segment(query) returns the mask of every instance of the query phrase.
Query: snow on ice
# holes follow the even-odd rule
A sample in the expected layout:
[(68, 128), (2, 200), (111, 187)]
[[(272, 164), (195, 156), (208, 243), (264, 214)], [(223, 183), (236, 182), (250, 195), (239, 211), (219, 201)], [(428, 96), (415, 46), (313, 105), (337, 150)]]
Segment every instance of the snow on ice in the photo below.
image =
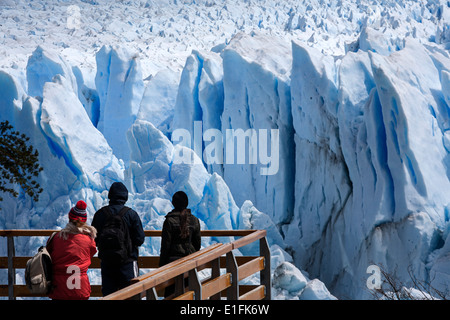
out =
[[(129, 203), (140, 215), (145, 229), (161, 229), (165, 214), (171, 210), (170, 196), (179, 189), (188, 193), (190, 207), (200, 220), (203, 229), (267, 229), (272, 259), (273, 299), (373, 298), (366, 285), (368, 265), (379, 265), (411, 287), (410, 273), (448, 295), (450, 283), (450, 187), (450, 54), (450, 5), (445, 1), (311, 1), (301, 4), (290, 1), (149, 1), (110, 2), (105, 0), (70, 2), (79, 9), (70, 11), (68, 1), (0, 1), (0, 121), (8, 120), (20, 131), (28, 135), (39, 152), (43, 170), (38, 179), (44, 191), (37, 203), (22, 193), (17, 200), (5, 194), (0, 217), (0, 228), (58, 228), (65, 225), (69, 208), (79, 199), (85, 199), (91, 214), (107, 202), (107, 191), (112, 181), (124, 181), (130, 192)], [(45, 240), (41, 238), (17, 240), (17, 254), (29, 255)], [(147, 239), (140, 254), (159, 255), (159, 239)], [(261, 133), (276, 130), (279, 139), (275, 149), (270, 136), (261, 144)], [(236, 137), (226, 135), (226, 131), (249, 134), (241, 150)], [(100, 282), (98, 273), (89, 271), (92, 282)], [(242, 253), (251, 254), (256, 247), (242, 248)], [(240, 163), (238, 152), (244, 152), (244, 161)], [(231, 143), (234, 153), (231, 159), (228, 147)], [(202, 241), (204, 247), (216, 239)], [(7, 253), (2, 244), (0, 254)]]

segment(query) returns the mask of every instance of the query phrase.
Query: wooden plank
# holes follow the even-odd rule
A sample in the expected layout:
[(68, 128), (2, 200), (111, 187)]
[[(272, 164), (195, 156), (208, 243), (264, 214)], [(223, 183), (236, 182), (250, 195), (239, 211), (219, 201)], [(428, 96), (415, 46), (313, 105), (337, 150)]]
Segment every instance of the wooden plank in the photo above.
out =
[(189, 291), (185, 292), (185, 293), (174, 298), (173, 300), (194, 300), (194, 291)]
[(216, 249), (211, 251), (204, 255), (202, 255), (195, 259), (197, 269), (198, 268), (199, 268), (205, 264), (211, 262), (211, 261), (220, 257), (226, 254), (232, 250), (232, 245), (233, 244), (229, 243), (228, 244), (224, 244), (220, 247)]
[(147, 237), (160, 237), (162, 233), (162, 231), (160, 230), (144, 230), (144, 235)]
[(33, 257), (14, 257), (13, 262), (15, 268), (22, 268), (22, 269), (26, 267), (26, 264), (28, 260), (32, 258)]
[(158, 256), (142, 256), (138, 257), (138, 264), (139, 268), (146, 269), (154, 269), (159, 268), (159, 263), (160, 257)]
[(222, 275), (217, 278), (210, 280), (203, 284), (202, 285), (202, 300), (208, 299), (210, 297), (230, 287), (231, 285), (231, 273), (227, 273), (223, 275)]
[(0, 297), (3, 297), (8, 296), (8, 285), (6, 285), (2, 284), (4, 285), (0, 285)]
[(263, 285), (261, 285), (252, 290), (239, 297), (239, 300), (261, 300), (265, 298), (265, 286)]
[(264, 269), (265, 264), (263, 263), (265, 262), (264, 257), (258, 257), (238, 267), (238, 269), (239, 281), (240, 281)]
[(4, 269), (8, 268), (8, 258), (6, 257), (0, 257), (0, 269)]
[(201, 236), (204, 237), (208, 237), (235, 236), (240, 237), (249, 235), (257, 231), (255, 230), (202, 230), (201, 232)]
[(54, 232), (60, 230), (42, 230), (22, 229), (13, 229), (11, 230), (0, 230), (0, 236), (8, 236), (6, 237), (13, 236), (49, 236)]
[(241, 238), (233, 242), (233, 249), (239, 249), (239, 248), (249, 244), (255, 242), (255, 241), (265, 237), (267, 232), (265, 231), (267, 230), (257, 230), (252, 233)]
[[(241, 296), (245, 294), (259, 286), (260, 285), (241, 285), (240, 283), (239, 288), (239, 296)], [(226, 291), (222, 291), (221, 293), (221, 297), (224, 299), (228, 298), (227, 297), (227, 293)]]
[[(17, 297), (44, 297), (47, 295), (41, 294), (32, 294), (29, 290), (26, 285), (14, 285), (14, 296)], [(101, 286), (102, 285), (91, 285), (91, 297), (102, 297)], [(8, 286), (6, 285), (0, 285), (0, 296), (4, 297), (8, 296)]]

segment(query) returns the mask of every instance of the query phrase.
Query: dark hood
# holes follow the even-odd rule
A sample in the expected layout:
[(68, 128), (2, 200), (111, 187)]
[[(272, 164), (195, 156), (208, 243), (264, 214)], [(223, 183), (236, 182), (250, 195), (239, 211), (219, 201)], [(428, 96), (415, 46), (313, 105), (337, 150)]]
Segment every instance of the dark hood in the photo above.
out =
[(125, 203), (128, 199), (128, 191), (125, 185), (121, 182), (114, 182), (111, 186), (109, 190), (108, 197), (112, 203)]

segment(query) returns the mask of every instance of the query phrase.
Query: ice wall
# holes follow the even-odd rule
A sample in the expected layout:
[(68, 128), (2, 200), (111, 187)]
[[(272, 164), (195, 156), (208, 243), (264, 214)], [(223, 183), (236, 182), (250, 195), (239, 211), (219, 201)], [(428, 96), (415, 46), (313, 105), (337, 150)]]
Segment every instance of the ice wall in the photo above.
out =
[[(107, 203), (107, 190), (113, 181), (124, 181), (130, 190), (129, 204), (139, 213), (145, 229), (161, 229), (165, 216), (172, 208), (170, 198), (175, 191), (182, 190), (188, 194), (189, 206), (200, 219), (203, 229), (235, 229), (262, 228), (268, 230), (270, 244), (279, 255), (275, 256), (273, 269), (285, 260), (292, 261), (292, 257), (283, 250), (283, 240), (275, 225), (269, 217), (255, 208), (251, 201), (246, 201), (241, 208), (235, 203), (232, 193), (221, 176), (216, 173), (210, 174), (199, 159), (191, 163), (179, 162), (178, 157), (183, 153), (194, 159), (198, 158), (194, 151), (180, 145), (174, 146), (166, 136), (149, 121), (143, 120), (149, 113), (149, 104), (141, 103), (140, 116), (126, 131), (126, 146), (129, 150), (129, 164), (126, 168), (123, 161), (117, 158), (102, 132), (97, 129), (82, 101), (77, 85), (86, 86), (82, 77), (74, 78), (66, 61), (60, 56), (48, 52), (43, 48), (38, 48), (29, 59), (26, 89), (20, 83), (24, 81), (4, 71), (0, 71), (0, 87), (3, 93), (0, 98), (1, 120), (9, 120), (18, 130), (31, 138), (30, 142), (39, 152), (39, 161), (44, 170), (39, 176), (38, 182), (44, 190), (37, 203), (22, 193), (17, 200), (5, 194), (0, 221), (2, 228), (58, 228), (66, 225), (68, 211), (80, 198), (87, 202), (90, 221), (94, 212)], [(16, 254), (29, 255), (45, 242), (45, 238), (18, 239)], [(141, 249), (141, 255), (159, 255), (159, 239), (150, 239)], [(28, 96), (27, 89), (32, 84), (38, 92), (36, 97)], [(227, 241), (227, 239), (203, 239), (202, 246), (208, 246), (213, 241)], [(205, 92), (200, 95), (206, 100), (218, 91)], [(92, 284), (99, 281), (98, 275), (90, 274)], [(246, 248), (248, 254), (255, 254), (257, 247)], [(6, 254), (5, 247), (0, 247), (0, 254)], [(35, 70), (53, 70), (42, 74)], [(208, 84), (201, 84), (199, 88), (207, 88)], [(100, 85), (100, 97), (105, 96)], [(149, 89), (147, 97), (156, 89)], [(287, 297), (291, 297), (298, 293), (288, 293)], [(278, 290), (285, 290), (284, 285), (280, 285)], [(110, 75), (103, 75), (109, 80)], [(19, 283), (22, 275), (18, 274)]]
[[(107, 201), (107, 188), (112, 181), (124, 181), (130, 189), (130, 205), (137, 208), (146, 229), (161, 229), (164, 216), (171, 209), (170, 195), (180, 189), (188, 192), (191, 207), (202, 220), (202, 228), (263, 228), (267, 230), (275, 267), (281, 265), (277, 273), (279, 297), (300, 296), (300, 288), (308, 289), (300, 272), (283, 262), (293, 262), (312, 277), (320, 277), (333, 292), (342, 297), (367, 297), (367, 266), (380, 263), (402, 281), (409, 282), (408, 267), (420, 279), (429, 280), (441, 290), (449, 290), (449, 205), (445, 194), (449, 181), (449, 144), (450, 64), (448, 50), (448, 4), (440, 1), (387, 3), (384, 7), (353, 1), (339, 7), (333, 2), (292, 7), (283, 38), (252, 32), (238, 34), (210, 52), (195, 49), (187, 60), (179, 81), (178, 73), (162, 72), (143, 80), (139, 57), (124, 47), (103, 47), (96, 55), (96, 79), (84, 79), (81, 70), (44, 46), (38, 47), (32, 54), (24, 71), (16, 64), (0, 72), (0, 120), (8, 119), (20, 131), (30, 136), (39, 153), (42, 166), (49, 169), (41, 174), (39, 182), (45, 190), (37, 204), (22, 194), (19, 199), (5, 198), (0, 224), (9, 228), (49, 228), (65, 225), (68, 209), (80, 198), (86, 199), (91, 213)], [(208, 164), (211, 142), (204, 133), (220, 133), (226, 139), (226, 129), (243, 131), (279, 129), (279, 167), (275, 175), (262, 175), (259, 153), (254, 165), (249, 163), (248, 138), (244, 147), (247, 164), (230, 164), (222, 153), (222, 163)], [(171, 134), (177, 129), (185, 129), (190, 134), (192, 150), (171, 143)], [(252, 17), (251, 21), (263, 25), (282, 18), (279, 11), (269, 18)], [(152, 239), (141, 250), (147, 254), (158, 254), (158, 240)], [(23, 255), (35, 249), (38, 239), (20, 245)], [(177, 161), (181, 153), (199, 161), (184, 164)], [(249, 27), (242, 18), (233, 22), (243, 31)], [(136, 39), (136, 32), (117, 33), (129, 40)], [(287, 285), (291, 276), (300, 281), (300, 286)], [(8, 44), (15, 36), (0, 31)], [(411, 5), (404, 17), (399, 14), (406, 5)], [(224, 138), (219, 146), (225, 151), (228, 141)], [(202, 121), (200, 132), (194, 121)], [(199, 132), (200, 148), (195, 144)], [(167, 60), (172, 57), (163, 50)]]
[(131, 52), (124, 47), (120, 46), (114, 47), (104, 46), (96, 53), (97, 69), (97, 73), (95, 79), (95, 83), (99, 98), (100, 104), (99, 120), (97, 126), (104, 136), (118, 158), (123, 160), (127, 165), (129, 160), (129, 149), (123, 146), (127, 146), (126, 136), (126, 132), (136, 119), (145, 89), (139, 59), (136, 53)]
[[(195, 50), (187, 59), (181, 75), (174, 111), (173, 119), (169, 134), (178, 129), (187, 130), (190, 137), (186, 137), (187, 142), (172, 136), (173, 142), (193, 149), (207, 168), (210, 173), (215, 172), (223, 175), (223, 154), (216, 154), (215, 157), (221, 160), (215, 161), (210, 153), (204, 152), (206, 144), (205, 140), (217, 143), (213, 138), (208, 138), (203, 134), (209, 130), (221, 130), (221, 124), (220, 117), (223, 111), (224, 98), (223, 77), (223, 66), (222, 60), (219, 54), (214, 52), (202, 52)], [(222, 140), (218, 146), (222, 148)], [(198, 122), (195, 128), (195, 122)]]
[(178, 90), (179, 80), (179, 74), (169, 69), (165, 69), (160, 71), (155, 75), (151, 77), (145, 87), (145, 89), (139, 108), (137, 119), (143, 119), (151, 122), (166, 135), (168, 135), (174, 114), (175, 103)]
[[(366, 286), (367, 268), (371, 263), (384, 267), (405, 283), (411, 285), (410, 271), (419, 279), (437, 284), (441, 288), (448, 286), (449, 275), (444, 270), (448, 263), (446, 241), (449, 223), (447, 190), (449, 186), (448, 166), (449, 74), (450, 62), (448, 53), (437, 45), (423, 44), (412, 38), (390, 38), (379, 31), (364, 26), (357, 40), (347, 47), (345, 56), (329, 56), (305, 41), (293, 41), (290, 47), (278, 39), (253, 33), (234, 37), (221, 53), (223, 60), (223, 112), (221, 103), (210, 99), (208, 110), (216, 110), (216, 118), (222, 118), (221, 129), (223, 134), (227, 129), (276, 128), (280, 130), (280, 175), (263, 177), (257, 173), (257, 164), (228, 165), (224, 156), (223, 176), (237, 203), (250, 199), (258, 209), (267, 214), (288, 250), (292, 250), (295, 264), (316, 277), (320, 277), (333, 292), (343, 297), (371, 298)], [(202, 64), (187, 63), (184, 71), (201, 78), (193, 82), (180, 82), (180, 91), (197, 96), (199, 91), (191, 84), (201, 82)], [(204, 121), (201, 104), (183, 104), (178, 101), (177, 107), (188, 106), (192, 121)], [(193, 134), (196, 128), (183, 127)], [(240, 221), (248, 221), (243, 214)]]
[[(291, 111), (290, 82), (291, 59), (292, 55), (290, 44), (276, 38), (262, 36), (256, 33), (251, 35), (238, 34), (224, 50), (222, 54), (224, 67), (224, 109), (221, 116), (222, 122), (222, 131), (226, 136), (227, 130), (242, 130), (249, 133), (252, 129), (256, 137), (250, 137), (244, 147), (239, 147), (237, 139), (227, 136), (225, 141), (224, 178), (239, 204), (248, 199), (252, 201), (256, 207), (270, 216), (275, 224), (282, 224), (289, 220), (293, 212), (293, 198), (292, 187), (294, 183), (294, 156), (295, 152)], [(278, 149), (274, 149), (271, 143), (267, 141), (267, 155), (271, 155), (273, 161), (269, 163), (263, 163), (262, 150), (262, 132), (267, 133), (269, 141), (275, 141)], [(231, 143), (236, 152), (245, 153), (245, 161), (240, 163), (237, 154), (229, 161), (229, 147)], [(262, 168), (271, 168), (275, 170), (267, 174), (263, 173)], [(279, 140), (272, 134), (274, 129), (279, 135)], [(251, 151), (259, 153), (255, 156)]]
[[(290, 107), (289, 77), (291, 68), (291, 51), (290, 44), (275, 38), (267, 38), (255, 33), (251, 35), (239, 34), (225, 48), (220, 56), (214, 52), (207, 53), (194, 51), (187, 61), (182, 73), (175, 110), (172, 131), (179, 129), (187, 130), (191, 138), (189, 146), (197, 152), (210, 172), (215, 172), (222, 176), (229, 187), (239, 206), (246, 200), (251, 200), (260, 210), (269, 214), (277, 225), (283, 223), (292, 215), (293, 210), (294, 152), (293, 130)], [(275, 137), (271, 136), (271, 130), (277, 130), (282, 138), (276, 141), (279, 153), (271, 149), (271, 140), (275, 141)], [(261, 155), (273, 157), (273, 162), (264, 162)], [(265, 131), (266, 143), (262, 144), (261, 130)], [(242, 136), (246, 135), (245, 140), (240, 140), (237, 130), (241, 130)], [(210, 137), (211, 130), (217, 130), (218, 135)], [(227, 136), (227, 131), (232, 131), (236, 136)], [(200, 129), (195, 128), (194, 122), (200, 123)], [(270, 174), (261, 174), (265, 168)], [(231, 153), (231, 149), (235, 157), (228, 157)], [(238, 154), (242, 153), (243, 161)]]
[(76, 93), (78, 89), (76, 79), (69, 64), (59, 56), (60, 55), (53, 51), (48, 49), (44, 50), (40, 45), (34, 51), (28, 60), (26, 71), (28, 88), (26, 88), (29, 95), (32, 96), (38, 96), (42, 97), (45, 83), (50, 82), (55, 75), (59, 74), (66, 78), (71, 88)]
[(332, 57), (323, 55), (315, 49), (304, 44), (293, 42), (292, 47), (293, 60), (292, 69), (291, 95), (295, 145), (295, 206), (292, 220), (286, 228), (285, 233), (290, 242), (295, 243), (298, 239), (302, 239), (295, 249), (298, 253), (297, 258), (303, 260), (301, 264), (306, 265), (311, 261), (307, 253), (321, 238), (323, 232), (332, 219), (338, 215), (344, 206), (351, 192), (351, 183), (348, 177), (348, 169), (343, 157), (338, 133), (339, 129), (337, 120), (338, 100), (336, 66)]
[[(80, 198), (86, 199), (90, 213), (103, 204), (101, 194), (112, 181), (124, 180), (124, 166), (116, 157), (101, 133), (93, 125), (78, 97), (76, 82), (67, 62), (58, 56), (39, 47), (30, 57), (27, 69), (27, 85), (25, 89), (15, 77), (2, 72), (1, 88), (8, 88), (11, 94), (3, 96), (1, 107), (1, 119), (10, 121), (16, 129), (30, 137), (30, 142), (39, 152), (39, 163), (45, 170), (41, 172), (37, 180), (44, 190), (37, 203), (33, 203), (27, 196), (21, 195), (18, 201), (7, 196), (2, 204), (2, 226), (9, 228), (49, 228), (65, 225), (67, 209)], [(37, 95), (35, 99), (26, 93), (27, 88)], [(28, 247), (24, 245), (24, 254)], [(38, 70), (49, 70), (42, 73)]]
[[(408, 272), (409, 268), (418, 279), (429, 280), (437, 276), (430, 269), (435, 250), (443, 245), (442, 233), (448, 223), (448, 199), (446, 195), (449, 185), (446, 139), (448, 120), (448, 106), (444, 99), (442, 76), (450, 65), (449, 55), (435, 47), (428, 48), (414, 40), (407, 40), (402, 48), (392, 53), (385, 45), (379, 53), (373, 49), (384, 44), (379, 42), (368, 45), (369, 51), (360, 50), (355, 53), (350, 52), (341, 60), (337, 61), (297, 43), (293, 43), (293, 66), (291, 87), (297, 154), (294, 222), (289, 225), (286, 240), (294, 245), (297, 240), (301, 249), (294, 256), (296, 262), (314, 275), (319, 274), (335, 294), (368, 297), (364, 281), (366, 269), (371, 263), (383, 266), (405, 283), (412, 283)], [(380, 38), (367, 38), (363, 41), (376, 41)]]

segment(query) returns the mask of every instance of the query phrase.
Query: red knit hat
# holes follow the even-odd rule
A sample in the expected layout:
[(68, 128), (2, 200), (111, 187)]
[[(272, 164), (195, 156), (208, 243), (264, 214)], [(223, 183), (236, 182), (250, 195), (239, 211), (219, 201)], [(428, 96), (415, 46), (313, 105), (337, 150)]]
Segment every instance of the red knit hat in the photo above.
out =
[(69, 213), (69, 219), (72, 220), (79, 220), (83, 222), (86, 222), (87, 220), (87, 212), (86, 207), (87, 209), (87, 205), (84, 201), (80, 200), (76, 203), (76, 206), (71, 209)]

